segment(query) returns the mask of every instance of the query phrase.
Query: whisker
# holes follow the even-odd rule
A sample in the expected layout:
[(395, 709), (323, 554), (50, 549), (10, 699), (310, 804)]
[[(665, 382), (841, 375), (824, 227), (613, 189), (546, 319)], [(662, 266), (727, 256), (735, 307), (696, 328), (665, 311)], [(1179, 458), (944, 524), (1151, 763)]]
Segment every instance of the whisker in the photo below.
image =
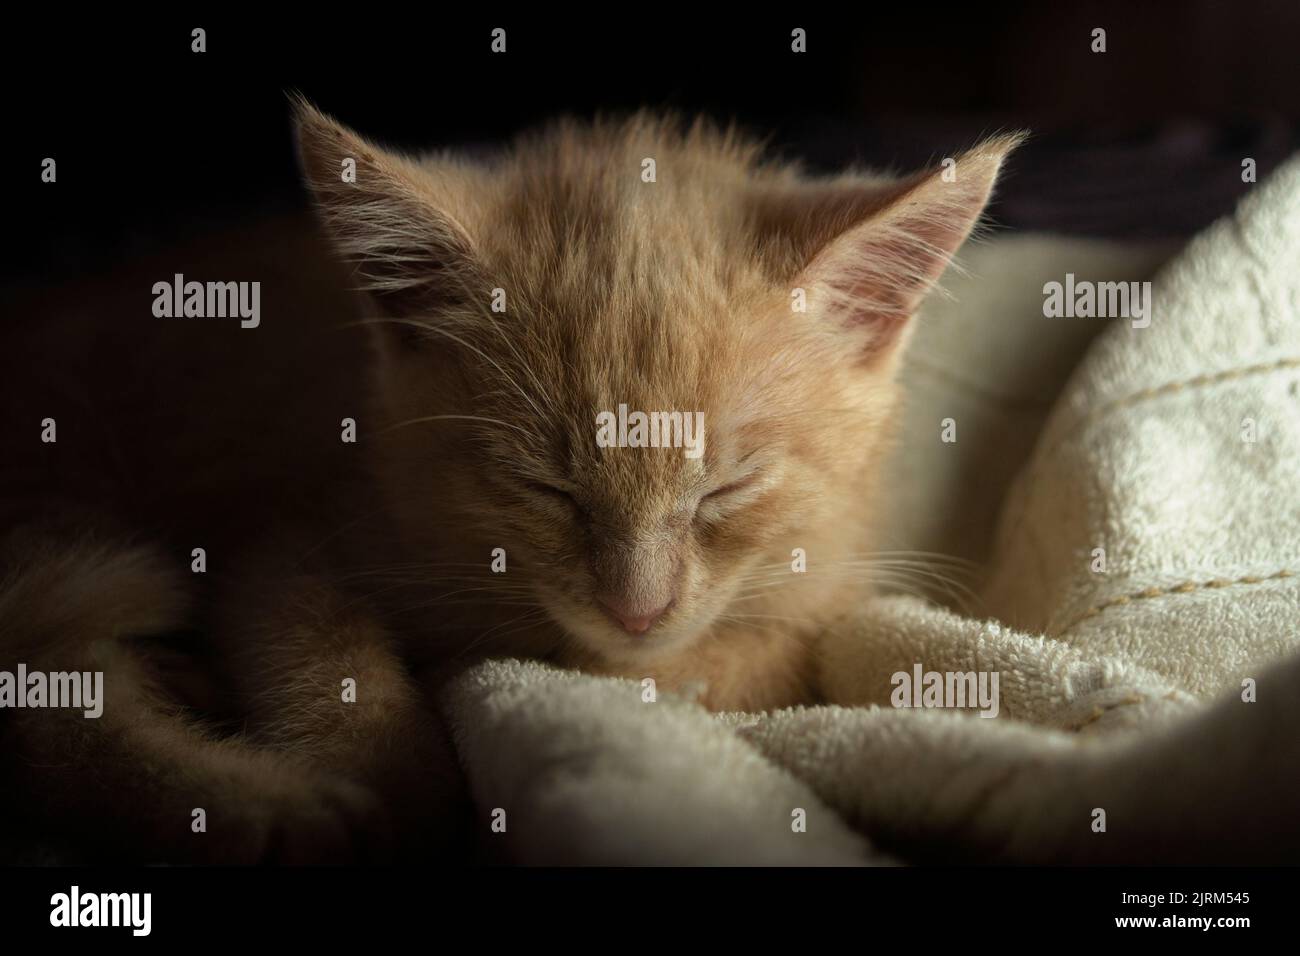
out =
[(476, 346), (451, 332), (434, 324), (418, 322), (413, 320), (385, 318), (362, 319), (355, 323), (361, 325), (392, 323), (408, 325), (446, 337), (474, 353), (491, 365), (513, 386), (521, 397), (530, 405), (540, 418), (548, 421), (548, 417), (542, 410), (505, 369), (491, 357)]
[(465, 420), (489, 423), (498, 425), (516, 430), (532, 439), (534, 437), (534, 433), (520, 426), (495, 418), (484, 416), (449, 414), (440, 414), (413, 418), (384, 427), (375, 432), (373, 437), (377, 437), (414, 424), (447, 420)]

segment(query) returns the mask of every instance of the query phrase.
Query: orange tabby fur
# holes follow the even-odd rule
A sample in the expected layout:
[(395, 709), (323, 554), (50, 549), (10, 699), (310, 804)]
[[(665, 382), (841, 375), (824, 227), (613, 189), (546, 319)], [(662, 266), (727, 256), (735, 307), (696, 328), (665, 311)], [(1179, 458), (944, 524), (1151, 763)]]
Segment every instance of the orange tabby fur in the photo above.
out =
[[(662, 690), (698, 685), (712, 709), (763, 709), (814, 700), (814, 639), (864, 597), (856, 563), (873, 548), (872, 514), (889, 503), (876, 481), (898, 412), (894, 374), (912, 313), (976, 222), (1014, 136), (989, 140), (957, 159), (957, 176), (806, 178), (739, 134), (643, 115), (592, 124), (558, 123), (489, 163), (390, 154), (300, 102), (297, 120), (302, 163), (344, 275), (298, 222), (275, 223), (234, 241), (175, 251), (97, 285), (10, 302), (12, 314), (58, 315), (57, 323), (16, 327), (7, 354), (48, 372), (38, 382), (16, 367), (6, 394), (6, 440), (17, 452), (2, 473), (11, 532), (0, 560), (4, 661), (105, 669), (109, 703), (101, 723), (38, 712), (0, 715), (17, 803), (38, 801), (50, 826), (77, 809), (76, 778), (88, 765), (103, 769), (118, 828), (91, 827), (108, 850), (165, 859), (293, 860), (374, 852), (388, 832), (434, 831), (408, 851), (455, 844), (467, 805), (428, 695), (442, 675), (483, 654), (532, 655), (602, 673), (655, 678)], [(154, 320), (143, 292), (172, 273), (265, 283), (262, 327), (250, 332), (212, 320)], [(597, 448), (594, 415), (618, 407), (704, 413), (706, 452), (696, 461), (675, 448)], [(199, 629), (171, 674), (136, 639)], [(645, 633), (628, 634), (610, 605), (667, 609)], [(189, 810), (201, 805), (238, 839), (193, 840)], [(38, 445), (36, 423), (48, 414), (60, 421), (57, 445)], [(211, 572), (189, 574), (189, 551), (207, 548)], [(358, 444), (338, 441), (342, 418), (357, 419)], [(32, 769), (78, 754), (77, 772)], [(357, 703), (340, 703), (340, 681), (357, 680)], [(507, 573), (490, 570), (494, 548), (505, 549)], [(791, 570), (795, 548), (806, 554), (808, 574)], [(346, 158), (357, 162), (355, 183), (339, 175)], [(656, 181), (641, 178), (644, 158), (655, 160)], [(492, 312), (493, 290), (504, 290), (506, 311)], [(95, 517), (70, 519), (69, 501)]]

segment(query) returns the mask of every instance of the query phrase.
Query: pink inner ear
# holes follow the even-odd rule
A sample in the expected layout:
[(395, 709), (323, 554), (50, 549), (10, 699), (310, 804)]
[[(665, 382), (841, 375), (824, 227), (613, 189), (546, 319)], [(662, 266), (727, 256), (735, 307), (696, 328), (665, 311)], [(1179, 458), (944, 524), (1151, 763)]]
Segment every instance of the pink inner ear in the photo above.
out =
[(960, 156), (953, 167), (954, 177), (941, 172), (923, 174), (898, 184), (882, 206), (825, 244), (803, 271), (800, 283), (818, 309), (843, 326), (865, 335), (865, 352), (875, 355), (894, 346), (912, 314), (948, 266), (956, 250), (966, 240), (984, 208), (1004, 157), (1024, 138), (1016, 134), (992, 138)]
[(916, 308), (921, 298), (942, 272), (948, 261), (948, 257), (930, 248), (919, 238), (913, 239), (881, 230), (886, 233), (853, 247), (851, 252), (825, 280), (837, 292), (849, 313), (844, 317), (853, 324), (904, 322)]
[(828, 314), (847, 327), (862, 330), (868, 333), (865, 348), (870, 355), (886, 350), (897, 342), (901, 331), (950, 262), (953, 254), (970, 232), (981, 211), (988, 194), (989, 181), (974, 189), (951, 186), (933, 177), (909, 190), (886, 210), (842, 234), (819, 253), (805, 271), (811, 296)]
[(890, 347), (950, 260), (948, 246), (960, 243), (965, 231), (935, 229), (935, 224), (928, 224), (932, 232), (948, 232), (936, 242), (926, 238), (921, 231), (911, 232), (906, 221), (865, 223), (836, 242), (809, 267), (808, 274), (814, 290), (812, 294), (829, 315), (847, 327), (867, 331), (866, 351), (873, 354)]

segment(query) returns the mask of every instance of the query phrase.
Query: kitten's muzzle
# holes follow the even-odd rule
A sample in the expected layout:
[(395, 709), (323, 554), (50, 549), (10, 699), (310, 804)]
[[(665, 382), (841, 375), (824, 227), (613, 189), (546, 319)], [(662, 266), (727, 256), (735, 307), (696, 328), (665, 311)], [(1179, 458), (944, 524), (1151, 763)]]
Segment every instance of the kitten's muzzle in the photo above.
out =
[(628, 633), (634, 635), (645, 634), (668, 612), (675, 602), (675, 597), (659, 608), (649, 610), (613, 596), (598, 596), (597, 600), (603, 610), (611, 619)]

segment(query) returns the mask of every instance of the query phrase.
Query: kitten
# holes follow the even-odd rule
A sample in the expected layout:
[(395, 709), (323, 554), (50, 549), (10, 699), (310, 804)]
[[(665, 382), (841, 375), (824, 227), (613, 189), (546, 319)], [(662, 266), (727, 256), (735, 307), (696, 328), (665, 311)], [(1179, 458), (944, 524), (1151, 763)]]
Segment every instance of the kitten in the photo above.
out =
[[(758, 144), (735, 132), (641, 114), (622, 121), (558, 122), (489, 162), (387, 152), (300, 101), (296, 106), (300, 159), (327, 235), (359, 295), (350, 298), (308, 241), (301, 252), (313, 264), (263, 292), (261, 328), (221, 339), (221, 351), (257, 335), (267, 376), (213, 358), (213, 381), (250, 384), (244, 410), (218, 410), (196, 373), (167, 393), (199, 428), (207, 465), (179, 438), (163, 484), (125, 508), (111, 490), (73, 497), (187, 550), (197, 535), (229, 558), (209, 589), (198, 591), (184, 564), (152, 547), (72, 521), (72, 529), (14, 531), (0, 560), (4, 655), (68, 669), (86, 661), (109, 670), (105, 718), (91, 726), (24, 715), (4, 729), (13, 753), (46, 764), (71, 747), (117, 769), (110, 781), (125, 838), (148, 858), (315, 859), (373, 851), (391, 826), (408, 835), (442, 816), (432, 847), (455, 842), (467, 799), (442, 768), (455, 764), (427, 699), (440, 677), (483, 655), (523, 655), (699, 694), (711, 709), (766, 709), (816, 700), (814, 639), (865, 598), (857, 569), (872, 546), (873, 513), (889, 504), (877, 478), (897, 417), (896, 372), (914, 312), (978, 220), (1015, 136), (994, 137), (958, 157), (954, 169), (896, 179), (852, 173), (822, 180), (764, 158)], [(601, 447), (598, 421), (618, 409), (680, 413), (702, 423), (697, 456), (680, 447)], [(206, 664), (183, 683), (124, 639), (200, 626)], [(55, 814), (77, 813), (73, 769), (37, 775), (23, 791)], [(214, 467), (203, 493), (228, 495), (228, 510), (187, 524), (179, 485)], [(371, 357), (326, 342), (349, 316), (371, 337)], [(204, 805), (226, 835), (218, 846), (190, 838), (189, 812)], [(358, 443), (340, 443), (334, 422), (354, 418)], [(242, 467), (210, 463), (215, 441)], [(356, 703), (339, 704), (342, 680), (355, 680)], [(174, 271), (200, 275), (193, 258)]]

